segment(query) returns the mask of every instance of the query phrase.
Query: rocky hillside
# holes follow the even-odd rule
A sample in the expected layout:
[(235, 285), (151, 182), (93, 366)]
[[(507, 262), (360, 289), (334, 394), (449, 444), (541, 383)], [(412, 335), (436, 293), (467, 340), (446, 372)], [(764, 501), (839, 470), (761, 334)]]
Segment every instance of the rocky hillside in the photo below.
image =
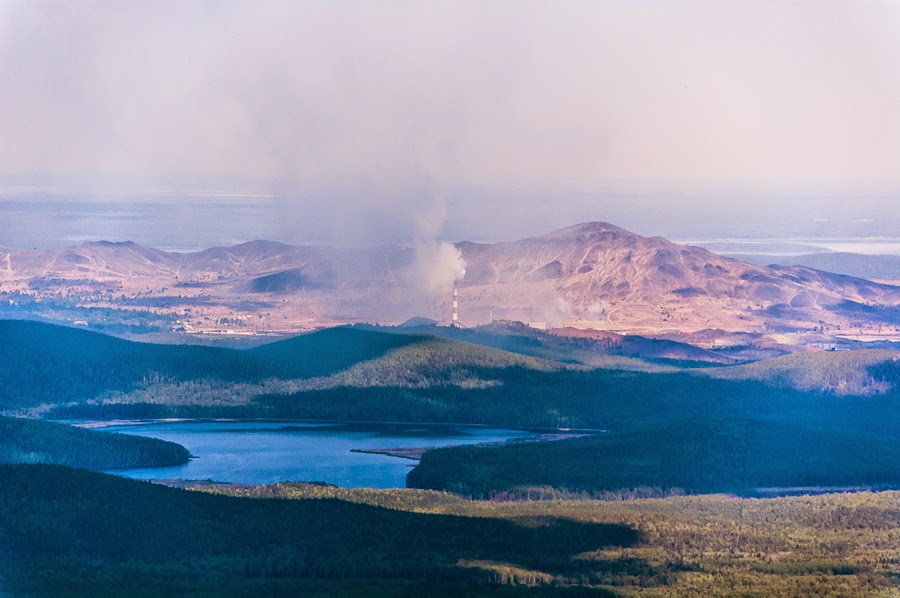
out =
[[(735, 330), (759, 330), (767, 326), (816, 327), (821, 324), (851, 326), (850, 313), (865, 306), (873, 308), (872, 318), (857, 318), (891, 323), (892, 311), (900, 302), (900, 288), (802, 267), (761, 267), (718, 256), (702, 248), (678, 245), (659, 237), (646, 238), (606, 223), (589, 223), (566, 228), (538, 238), (486, 245), (460, 244), (468, 268), (464, 286), (479, 290), (486, 301), (495, 301), (499, 310), (509, 305), (532, 310), (532, 317), (523, 320), (577, 321), (599, 329), (669, 328), (686, 330), (719, 327)], [(525, 307), (516, 297), (540, 301)]]
[[(644, 237), (609, 224), (596, 222), (577, 225), (536, 238), (488, 244), (464, 242), (456, 244), (466, 264), (466, 275), (460, 282), (460, 321), (468, 327), (501, 319), (516, 320), (542, 327), (572, 326), (622, 332), (652, 333), (720, 328), (727, 331), (772, 332), (800, 330), (839, 333), (883, 333), (900, 327), (900, 288), (799, 266), (760, 266), (722, 257), (701, 248), (678, 245), (660, 237)], [(130, 243), (95, 242), (55, 251), (32, 250), (0, 256), (0, 294), (17, 304), (47, 297), (67, 298), (82, 307), (146, 309), (175, 316), (194, 327), (228, 326), (254, 330), (330, 324), (352, 321), (399, 323), (416, 314), (442, 322), (449, 321), (449, 283), (446, 295), (425, 294), (416, 280), (415, 249), (395, 246), (365, 250), (294, 246), (256, 240), (229, 248), (216, 248), (194, 253), (169, 253)]]

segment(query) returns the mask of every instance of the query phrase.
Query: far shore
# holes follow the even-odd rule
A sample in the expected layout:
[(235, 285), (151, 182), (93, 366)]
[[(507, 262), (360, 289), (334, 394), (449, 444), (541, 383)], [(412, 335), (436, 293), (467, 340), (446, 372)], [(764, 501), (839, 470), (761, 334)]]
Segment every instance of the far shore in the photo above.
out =
[(562, 428), (526, 427), (498, 424), (485, 424), (461, 422), (425, 422), (403, 421), (351, 420), (280, 419), (244, 418), (158, 418), (152, 419), (73, 420), (49, 420), (82, 428), (93, 429), (124, 426), (178, 423), (291, 423), (333, 425), (409, 426), (448, 427), (518, 430), (539, 434), (542, 440), (553, 440), (595, 434), (606, 433), (608, 430), (585, 428)]

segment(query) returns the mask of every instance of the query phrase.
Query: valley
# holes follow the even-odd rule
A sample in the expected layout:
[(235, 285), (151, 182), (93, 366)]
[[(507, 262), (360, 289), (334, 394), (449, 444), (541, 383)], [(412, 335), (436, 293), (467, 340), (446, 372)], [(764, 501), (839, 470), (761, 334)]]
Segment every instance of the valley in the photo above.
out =
[[(138, 343), (74, 328), (24, 321), (0, 321), (5, 343), (0, 348), (0, 407), (5, 415), (67, 420), (215, 419), (385, 423), (471, 425), (550, 430), (577, 429), (598, 434), (549, 442), (427, 450), (406, 483), (479, 497), (538, 485), (574, 493), (616, 492), (636, 487), (653, 487), (662, 492), (742, 492), (770, 486), (890, 486), (900, 481), (895, 439), (900, 432), (900, 360), (894, 350), (874, 350), (804, 352), (750, 362), (719, 363), (695, 360), (705, 354), (672, 341), (662, 342), (664, 349), (691, 351), (694, 359), (660, 359), (659, 342), (637, 342), (629, 356), (605, 355), (610, 339), (575, 338), (577, 352), (555, 337), (514, 336), (510, 330), (465, 332), (467, 340), (371, 327), (339, 327), (246, 349)], [(595, 353), (597, 364), (563, 359), (580, 353)], [(275, 424), (215, 423), (248, 428), (249, 443), (253, 430)], [(390, 448), (380, 442), (368, 448)]]

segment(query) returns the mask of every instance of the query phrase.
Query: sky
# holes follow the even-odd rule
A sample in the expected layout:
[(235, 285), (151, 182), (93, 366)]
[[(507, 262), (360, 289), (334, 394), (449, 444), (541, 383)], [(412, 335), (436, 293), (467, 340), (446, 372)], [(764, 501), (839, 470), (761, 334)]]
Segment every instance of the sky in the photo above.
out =
[[(183, 210), (201, 198), (216, 202), (220, 214), (239, 203), (268, 206), (282, 238), (360, 243), (418, 242), (423, 236), (491, 240), (535, 234), (586, 219), (608, 219), (642, 233), (681, 237), (775, 233), (885, 236), (900, 226), (900, 2), (894, 0), (700, 1), (695, 0), (406, 2), (319, 1), (249, 2), (183, 0), (152, 2), (0, 0), (0, 202), (69, 202), (91, 198), (129, 207), (150, 197)], [(0, 227), (0, 247), (24, 227), (10, 216)]]

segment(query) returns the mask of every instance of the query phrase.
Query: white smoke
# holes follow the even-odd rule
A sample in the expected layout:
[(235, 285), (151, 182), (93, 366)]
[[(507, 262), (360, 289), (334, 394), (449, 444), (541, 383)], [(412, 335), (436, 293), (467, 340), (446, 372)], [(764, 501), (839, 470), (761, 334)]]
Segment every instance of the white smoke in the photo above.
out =
[(417, 291), (429, 296), (434, 296), (449, 292), (455, 280), (462, 280), (465, 275), (465, 262), (459, 249), (451, 243), (439, 239), (439, 235), (447, 216), (447, 205), (446, 196), (442, 193), (434, 193), (430, 208), (415, 218), (415, 259), (411, 272), (412, 284)]

